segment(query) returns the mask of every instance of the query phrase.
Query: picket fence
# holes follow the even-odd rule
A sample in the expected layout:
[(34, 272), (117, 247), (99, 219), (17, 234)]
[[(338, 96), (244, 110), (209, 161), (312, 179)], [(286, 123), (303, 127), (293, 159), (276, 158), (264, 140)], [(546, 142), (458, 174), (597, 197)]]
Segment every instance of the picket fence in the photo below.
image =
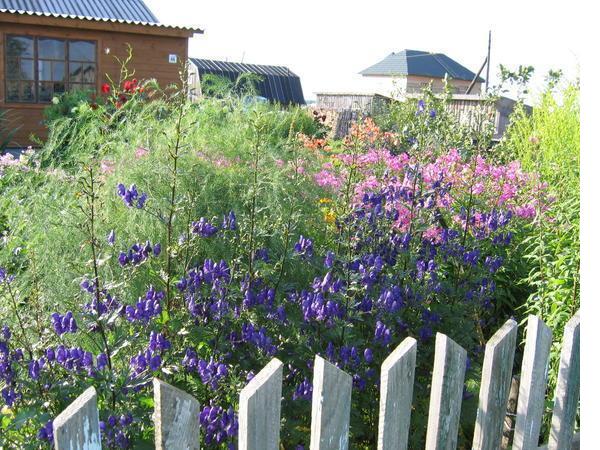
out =
[[(499, 450), (512, 376), (518, 324), (510, 319), (492, 337), (486, 345), (472, 450)], [(437, 333), (429, 413), (426, 437), (426, 450), (452, 450), (456, 448), (466, 363), (466, 351), (445, 335)], [(529, 316), (527, 324), (512, 450), (537, 450), (545, 398), (547, 366), (553, 333), (540, 318)], [(413, 391), (417, 345), (415, 339), (407, 338), (385, 359), (381, 370), (378, 450), (403, 450), (407, 448)], [(352, 384), (352, 376), (316, 355), (314, 366), (310, 450), (345, 450), (349, 448), (349, 430)], [(240, 393), (238, 449), (243, 450), (279, 450), (283, 363), (274, 357), (248, 384)], [(579, 398), (580, 338), (580, 320), (578, 311), (564, 330), (549, 442), (545, 448), (549, 450), (571, 450)], [(153, 379), (154, 401), (155, 449), (160, 450), (200, 449), (200, 432), (197, 417), (200, 410), (199, 402), (192, 396), (158, 379)], [(101, 450), (101, 441), (95, 388), (89, 387), (53, 421), (55, 450)]]

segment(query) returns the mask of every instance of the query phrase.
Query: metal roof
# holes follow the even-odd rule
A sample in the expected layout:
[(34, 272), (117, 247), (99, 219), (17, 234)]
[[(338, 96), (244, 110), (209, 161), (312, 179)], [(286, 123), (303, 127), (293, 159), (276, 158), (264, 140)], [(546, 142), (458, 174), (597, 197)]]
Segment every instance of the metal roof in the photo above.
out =
[(235, 82), (240, 74), (245, 73), (251, 73), (259, 75), (263, 78), (256, 86), (259, 94), (271, 101), (275, 101), (284, 104), (305, 104), (300, 78), (286, 67), (280, 66), (261, 65), (229, 62), (194, 58), (189, 59), (194, 64), (198, 71), (200, 77), (205, 74), (213, 74), (225, 77)]
[[(433, 53), (415, 50), (404, 50), (392, 53), (377, 63), (365, 69), (359, 73), (364, 76), (392, 76), (396, 75), (405, 76), (411, 75), (435, 78), (444, 78), (446, 74), (453, 79), (461, 80), (472, 81), (476, 74), (442, 53)], [(480, 82), (486, 81), (482, 78), (478, 77), (477, 81)]]
[(201, 32), (202, 30), (186, 27), (163, 25), (142, 0), (0, 0), (0, 12), (35, 16), (76, 19), (137, 25), (142, 25)]

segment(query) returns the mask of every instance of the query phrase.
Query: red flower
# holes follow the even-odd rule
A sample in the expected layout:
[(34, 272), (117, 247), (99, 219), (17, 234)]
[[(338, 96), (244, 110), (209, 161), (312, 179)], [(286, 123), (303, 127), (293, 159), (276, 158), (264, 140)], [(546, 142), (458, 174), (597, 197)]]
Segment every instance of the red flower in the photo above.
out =
[(109, 84), (107, 83), (103, 83), (101, 87), (101, 92), (105, 94), (108, 94), (110, 92), (111, 88)]

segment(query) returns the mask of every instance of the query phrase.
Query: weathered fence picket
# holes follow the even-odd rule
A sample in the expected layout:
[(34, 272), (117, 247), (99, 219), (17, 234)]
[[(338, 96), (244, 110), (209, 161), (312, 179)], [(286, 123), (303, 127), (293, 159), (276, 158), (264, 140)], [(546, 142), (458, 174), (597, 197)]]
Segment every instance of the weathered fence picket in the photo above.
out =
[(199, 450), (200, 437), (198, 423), (198, 415), (200, 411), (199, 403), (193, 396), (154, 377), (153, 381), (154, 393), (154, 406), (155, 446), (156, 450), (171, 450), (182, 449)]
[(578, 311), (565, 327), (563, 337), (559, 370), (555, 394), (554, 406), (548, 445), (548, 450), (559, 450), (571, 448), (573, 436), (573, 432), (580, 392), (580, 315)]
[(352, 385), (352, 376), (320, 357), (316, 355), (314, 365), (311, 424), (311, 431), (310, 450), (347, 450), (349, 443), (349, 427)]
[(278, 450), (279, 446), (283, 364), (278, 359), (273, 358), (249, 383), (240, 393), (239, 420), (239, 450)]
[(437, 333), (436, 337), (434, 366), (433, 370), (426, 441), (426, 450), (451, 450), (456, 448), (466, 365), (467, 351), (444, 334)]
[(378, 450), (403, 450), (407, 449), (410, 423), (416, 360), (417, 344), (415, 338), (406, 338), (386, 359), (382, 364), (381, 375), (378, 446)]
[(522, 365), (516, 418), (513, 442), (513, 450), (537, 450), (540, 430), (545, 401), (546, 377), (549, 354), (552, 341), (552, 332), (543, 321), (534, 316), (529, 316), (526, 330), (527, 334)]
[(99, 416), (97, 406), (97, 397), (95, 387), (90, 387), (74, 401), (60, 414), (53, 420), (54, 446), (56, 450), (101, 450), (101, 438), (99, 424)]
[(513, 320), (509, 320), (496, 332), (488, 342), (486, 346), (483, 366), (478, 408), (472, 450), (497, 450), (500, 446), (502, 435), (502, 429), (506, 412), (511, 382), (513, 365), (517, 334), (517, 323)]
[[(473, 450), (494, 450), (500, 448), (503, 421), (507, 410), (517, 335), (517, 324), (509, 319), (492, 337), (486, 345), (474, 438), (472, 445)], [(466, 350), (445, 335), (438, 333), (436, 337), (426, 444), (426, 450), (452, 450), (456, 448), (466, 366)], [(416, 339), (406, 338), (385, 360), (381, 368), (381, 388), (378, 439), (378, 450), (405, 450), (408, 444), (417, 348)], [(347, 450), (349, 446), (352, 376), (320, 357), (316, 355), (314, 363), (310, 450)], [(238, 445), (240, 450), (278, 450), (280, 434), (283, 363), (274, 357), (240, 392)], [(537, 449), (543, 407), (547, 364), (551, 340), (551, 331), (541, 320), (530, 315), (528, 319), (527, 336), (521, 373), (513, 449)], [(565, 326), (550, 437), (546, 450), (569, 450), (578, 446), (578, 435), (573, 434), (579, 398), (580, 332), (578, 312)], [(155, 449), (160, 450), (200, 449), (199, 402), (190, 395), (158, 379), (153, 379), (154, 403)], [(53, 420), (55, 450), (101, 450), (101, 440), (95, 388), (90, 387)]]

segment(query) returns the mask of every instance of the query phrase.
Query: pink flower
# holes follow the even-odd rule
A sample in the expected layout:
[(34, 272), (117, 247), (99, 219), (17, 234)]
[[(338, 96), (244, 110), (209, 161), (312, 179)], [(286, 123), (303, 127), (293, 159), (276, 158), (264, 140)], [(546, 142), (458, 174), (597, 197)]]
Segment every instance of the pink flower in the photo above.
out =
[(284, 161), (280, 159), (276, 159), (275, 162), (276, 166), (280, 168), (282, 168), (283, 167), (285, 163)]
[(522, 206), (518, 206), (515, 211), (517, 215), (518, 216), (522, 218), (529, 219), (531, 219), (535, 217), (536, 213), (535, 207), (530, 203)]
[(139, 159), (149, 154), (149, 150), (145, 148), (141, 147), (138, 147), (135, 153), (135, 158), (138, 159)]
[(100, 169), (101, 173), (106, 174), (113, 174), (115, 170), (115, 165), (114, 161), (108, 160), (107, 161), (106, 159), (101, 161), (100, 165)]
[(439, 227), (430, 227), (423, 233), (423, 237), (427, 239), (433, 243), (437, 243), (441, 242), (441, 237), (442, 229)]
[(316, 184), (322, 187), (331, 187), (334, 191), (340, 189), (343, 183), (343, 179), (335, 175), (331, 172), (327, 170), (322, 170), (314, 175), (314, 180)]

